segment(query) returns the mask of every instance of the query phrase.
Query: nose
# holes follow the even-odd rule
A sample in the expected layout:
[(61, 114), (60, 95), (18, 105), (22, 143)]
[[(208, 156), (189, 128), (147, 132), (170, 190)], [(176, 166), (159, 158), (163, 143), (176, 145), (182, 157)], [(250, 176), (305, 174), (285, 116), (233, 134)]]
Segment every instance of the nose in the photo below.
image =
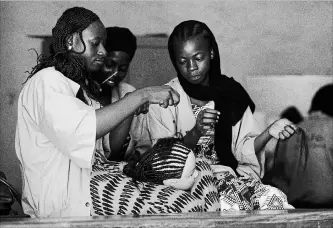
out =
[(99, 47), (99, 49), (97, 53), (99, 55), (103, 57), (106, 57), (107, 53), (107, 52), (103, 44), (101, 43)]
[(118, 65), (114, 64), (110, 65), (112, 66), (109, 65), (105, 67), (105, 72), (107, 72), (109, 74), (115, 74), (113, 73), (118, 74), (119, 70), (118, 69)]
[(188, 70), (193, 71), (198, 69), (198, 67), (196, 61), (191, 59), (192, 60), (188, 61), (188, 67), (187, 65)]

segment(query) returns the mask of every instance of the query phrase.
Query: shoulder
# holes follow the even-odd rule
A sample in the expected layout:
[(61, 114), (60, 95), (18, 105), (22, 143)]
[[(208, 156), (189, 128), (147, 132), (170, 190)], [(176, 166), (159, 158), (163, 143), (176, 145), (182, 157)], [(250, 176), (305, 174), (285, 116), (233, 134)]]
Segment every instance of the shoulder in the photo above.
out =
[(137, 89), (133, 86), (129, 84), (124, 82), (120, 82), (119, 85), (119, 89), (121, 92), (125, 92), (125, 93), (134, 91), (135, 90)]
[(43, 69), (38, 72), (29, 79), (27, 83), (27, 87), (31, 87), (36, 89), (36, 91), (42, 91), (49, 90), (50, 89), (54, 91), (61, 92), (72, 91), (77, 92), (80, 86), (77, 83), (66, 77), (60, 72), (54, 69), (54, 67), (50, 67)]
[(178, 77), (174, 78), (164, 85), (168, 85), (172, 87), (176, 87), (180, 86), (180, 84), (178, 78), (176, 78)]

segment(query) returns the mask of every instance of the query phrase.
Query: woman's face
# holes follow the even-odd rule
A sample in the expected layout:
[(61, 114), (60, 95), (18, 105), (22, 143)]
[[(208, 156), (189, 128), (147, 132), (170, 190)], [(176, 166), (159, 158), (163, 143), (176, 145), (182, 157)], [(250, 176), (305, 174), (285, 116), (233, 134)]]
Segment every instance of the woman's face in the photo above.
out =
[(185, 79), (191, 83), (196, 84), (200, 84), (207, 85), (209, 76), (210, 64), (212, 52), (210, 49), (208, 40), (201, 35), (195, 37), (185, 41), (175, 41), (174, 50), (175, 59), (177, 67), (180, 73)]
[(116, 85), (126, 77), (131, 60), (130, 56), (125, 52), (121, 51), (110, 51), (105, 59), (104, 64), (101, 70), (103, 75), (104, 80), (111, 76), (111, 75), (115, 75), (104, 83), (108, 84), (106, 85), (112, 86)]
[[(86, 29), (82, 31), (82, 38), (86, 48), (85, 52), (78, 55), (83, 59), (86, 69), (90, 72), (95, 72), (99, 70), (103, 66), (104, 62), (104, 58), (105, 58), (107, 53), (104, 47), (104, 44), (106, 40), (106, 31), (104, 26), (100, 20), (98, 20), (89, 25)], [(73, 50), (76, 52), (81, 52), (85, 49), (80, 39), (79, 34), (74, 34), (73, 39)]]

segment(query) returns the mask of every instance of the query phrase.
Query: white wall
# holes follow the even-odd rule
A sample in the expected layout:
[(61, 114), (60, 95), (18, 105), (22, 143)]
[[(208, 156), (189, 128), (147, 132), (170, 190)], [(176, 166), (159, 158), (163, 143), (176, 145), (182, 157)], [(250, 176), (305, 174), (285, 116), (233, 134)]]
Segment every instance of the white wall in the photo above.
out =
[[(333, 2), (307, 1), (296, 1), (292, 2), (284, 1), (216, 1), (170, 1), (166, 2), (160, 1), (101, 1), (95, 2), (37, 1), (0, 1), (0, 89), (0, 170), (4, 170), (9, 179), (16, 187), (21, 188), (20, 176), (14, 148), (14, 139), (16, 119), (16, 100), (22, 83), (28, 75), (24, 73), (36, 64), (36, 54), (28, 48), (35, 48), (37, 52), (41, 52), (41, 40), (27, 37), (27, 35), (51, 35), (51, 29), (64, 10), (73, 6), (83, 6), (92, 10), (98, 14), (106, 26), (118, 25), (130, 28), (135, 34), (140, 35), (148, 33), (170, 33), (174, 26), (183, 20), (193, 19), (202, 20), (213, 30), (220, 47), (222, 66), (224, 73), (234, 77), (246, 87), (257, 105), (258, 110), (279, 113), (286, 104), (294, 103), (298, 104), (303, 113), (308, 109), (310, 97), (318, 86), (331, 80), (333, 75), (332, 48), (333, 34), (332, 36)], [(272, 75), (299, 75), (290, 77), (270, 76)], [(302, 75), (321, 75), (307, 77)]]

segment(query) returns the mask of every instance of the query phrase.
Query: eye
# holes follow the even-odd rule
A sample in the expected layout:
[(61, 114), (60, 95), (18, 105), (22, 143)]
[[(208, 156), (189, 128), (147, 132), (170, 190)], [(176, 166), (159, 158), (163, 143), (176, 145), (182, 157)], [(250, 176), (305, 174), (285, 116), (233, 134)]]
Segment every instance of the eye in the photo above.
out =
[(182, 58), (179, 62), (180, 65), (184, 65), (186, 62), (187, 61), (183, 59)]
[(198, 55), (197, 54), (196, 59), (198, 61), (202, 61), (204, 59), (204, 55), (200, 55), (202, 54)]
[(97, 47), (100, 43), (100, 41), (93, 40), (89, 42), (93, 45), (91, 46), (93, 46)]

